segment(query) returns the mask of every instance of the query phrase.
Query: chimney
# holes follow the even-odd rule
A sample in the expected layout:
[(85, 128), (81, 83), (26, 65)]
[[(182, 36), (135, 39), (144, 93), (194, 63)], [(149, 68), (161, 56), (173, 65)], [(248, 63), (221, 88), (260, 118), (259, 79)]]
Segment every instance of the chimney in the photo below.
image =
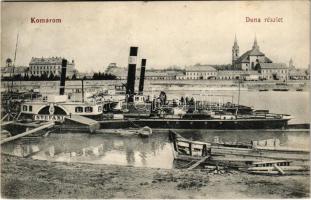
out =
[(139, 92), (137, 93), (142, 94), (143, 94), (144, 87), (145, 71), (146, 63), (146, 59), (142, 59), (141, 62), (141, 71), (140, 75), (139, 88)]
[(128, 96), (129, 97), (128, 102), (133, 102), (133, 98), (135, 87), (135, 81), (136, 67), (137, 55), (138, 51), (138, 47), (130, 47), (130, 51), (128, 67), (127, 84), (126, 93)]
[(60, 86), (60, 90), (59, 94), (62, 95), (64, 95), (65, 89), (65, 85), (66, 73), (67, 61), (66, 59), (62, 59), (62, 66), (61, 71)]

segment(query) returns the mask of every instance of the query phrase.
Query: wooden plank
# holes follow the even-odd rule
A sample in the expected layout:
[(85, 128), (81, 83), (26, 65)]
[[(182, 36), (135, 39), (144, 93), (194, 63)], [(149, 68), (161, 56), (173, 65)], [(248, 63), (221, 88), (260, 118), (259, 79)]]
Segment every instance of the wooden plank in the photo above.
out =
[(78, 115), (72, 115), (68, 117), (66, 115), (65, 119), (66, 119), (82, 124), (90, 126), (94, 124), (97, 124), (98, 122), (98, 121), (85, 117)]
[(191, 157), (192, 155), (192, 143), (189, 142), (189, 153)]
[(8, 118), (8, 114), (4, 114), (6, 115), (2, 117), (4, 118), (1, 119), (2, 122), (7, 116)]
[(286, 173), (278, 166), (276, 165), (278, 164), (274, 164), (273, 166), (280, 174), (284, 175)]
[(3, 144), (10, 141), (26, 136), (41, 130), (52, 127), (56, 124), (54, 122), (50, 122), (41, 126), (25, 132), (11, 137), (3, 139), (4, 140), (1, 140), (0, 144)]
[(270, 163), (268, 164), (272, 163), (270, 164), (285, 162), (290, 162), (292, 161), (284, 160), (274, 160), (270, 161), (262, 161), (253, 163), (254, 165), (259, 164), (267, 164)]
[(206, 161), (205, 160), (209, 157), (204, 157), (189, 167), (188, 170), (191, 170), (198, 166), (202, 163)]
[(214, 155), (230, 155), (243, 156), (268, 158), (273, 159), (292, 160), (309, 160), (309, 152), (300, 152), (302, 151), (296, 152), (285, 151), (273, 150), (268, 150), (260, 149), (262, 150), (254, 149), (246, 149), (238, 148), (218, 147), (212, 147), (211, 150), (211, 154)]
[(9, 125), (7, 124), (11, 124), (15, 121), (7, 121), (9, 122), (4, 122), (0, 125), (2, 126)]

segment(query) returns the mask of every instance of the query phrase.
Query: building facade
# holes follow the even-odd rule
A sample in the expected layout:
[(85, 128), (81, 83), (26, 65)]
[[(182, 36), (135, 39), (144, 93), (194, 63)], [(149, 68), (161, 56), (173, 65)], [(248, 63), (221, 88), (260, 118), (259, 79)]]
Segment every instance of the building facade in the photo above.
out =
[(212, 79), (216, 79), (217, 75), (217, 70), (214, 68), (208, 65), (205, 65), (197, 64), (195, 65), (187, 68), (184, 75), (178, 75), (177, 77), (178, 79), (187, 80), (203, 80)]
[[(44, 74), (48, 75), (49, 77), (52, 73), (55, 76), (59, 76), (61, 75), (61, 71), (62, 59), (64, 58), (59, 57), (41, 58), (37, 58), (33, 57), (30, 62), (29, 65), (29, 67), (30, 77), (31, 75), (36, 76), (40, 76)], [(74, 60), (70, 61), (72, 62), (67, 62), (67, 65), (66, 76), (70, 78), (74, 75), (73, 74), (77, 73), (75, 66)]]
[(288, 78), (288, 68), (286, 64), (284, 63), (260, 63), (260, 67), (259, 71), (261, 72), (262, 76), (263, 79), (268, 80), (287, 80)]
[(253, 77), (257, 77), (257, 81), (258, 80), (261, 78), (261, 74), (257, 71), (252, 70), (252, 71), (233, 70), (221, 70), (219, 71), (218, 72), (217, 79), (220, 80), (235, 80), (239, 79), (244, 80), (248, 77), (252, 76)]

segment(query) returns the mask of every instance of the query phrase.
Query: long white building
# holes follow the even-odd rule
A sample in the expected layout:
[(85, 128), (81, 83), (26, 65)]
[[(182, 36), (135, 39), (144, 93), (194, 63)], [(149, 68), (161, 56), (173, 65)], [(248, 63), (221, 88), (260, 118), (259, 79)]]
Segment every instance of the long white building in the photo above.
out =
[[(36, 76), (40, 76), (45, 73), (46, 74), (49, 76), (50, 76), (52, 72), (54, 76), (60, 76), (61, 72), (61, 66), (63, 57), (62, 59), (61, 57), (37, 58), (33, 57), (30, 62), (29, 65), (29, 67), (30, 77), (31, 75)], [(74, 60), (71, 60), (73, 61), (67, 63), (67, 67), (66, 74), (67, 77), (71, 78), (75, 71), (76, 73)]]

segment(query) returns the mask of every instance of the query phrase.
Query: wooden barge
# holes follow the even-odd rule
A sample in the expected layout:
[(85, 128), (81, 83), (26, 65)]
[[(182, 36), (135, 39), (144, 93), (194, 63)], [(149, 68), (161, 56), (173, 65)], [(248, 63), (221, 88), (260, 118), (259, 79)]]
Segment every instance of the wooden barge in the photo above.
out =
[[(261, 145), (263, 141), (253, 141), (249, 144), (241, 143), (220, 143), (218, 140), (211, 143), (187, 140), (174, 131), (170, 131), (170, 139), (172, 142), (174, 149), (174, 159), (177, 161), (182, 161), (194, 164), (190, 168), (200, 165), (211, 165), (228, 167), (250, 172), (259, 171), (264, 173), (263, 169), (270, 170), (271, 167), (275, 167), (274, 165), (270, 165), (269, 163), (275, 162), (276, 166), (287, 166), (287, 162), (294, 166), (284, 168), (292, 169), (299, 171), (309, 171), (309, 158), (310, 152), (307, 150), (292, 149), (279, 146), (279, 140), (266, 140), (266, 145)], [(260, 163), (263, 165), (260, 167), (270, 167), (270, 168), (262, 168), (259, 170), (255, 170), (258, 168), (251, 168), (254, 167), (259, 167)], [(274, 145), (267, 145), (269, 143)]]

